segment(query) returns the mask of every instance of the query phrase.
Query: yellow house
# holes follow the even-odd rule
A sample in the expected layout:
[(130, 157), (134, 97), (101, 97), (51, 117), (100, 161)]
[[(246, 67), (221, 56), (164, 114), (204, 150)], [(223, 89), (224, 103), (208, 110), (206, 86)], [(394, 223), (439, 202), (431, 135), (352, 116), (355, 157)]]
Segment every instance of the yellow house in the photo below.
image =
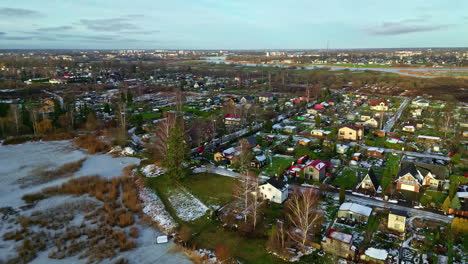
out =
[(49, 99), (45, 99), (44, 102), (44, 104), (52, 106), (54, 106), (55, 103), (51, 100)]
[(226, 160), (225, 159), (222, 153), (220, 152), (218, 152), (214, 154), (214, 161), (217, 162), (221, 162), (222, 160)]
[(397, 210), (391, 210), (388, 217), (388, 228), (399, 232), (402, 233), (406, 232), (405, 231), (406, 221), (407, 216), (406, 212)]
[(359, 127), (353, 124), (347, 124), (343, 126), (338, 130), (338, 139), (352, 140), (355, 141), (362, 140), (363, 138), (363, 131), (362, 127)]

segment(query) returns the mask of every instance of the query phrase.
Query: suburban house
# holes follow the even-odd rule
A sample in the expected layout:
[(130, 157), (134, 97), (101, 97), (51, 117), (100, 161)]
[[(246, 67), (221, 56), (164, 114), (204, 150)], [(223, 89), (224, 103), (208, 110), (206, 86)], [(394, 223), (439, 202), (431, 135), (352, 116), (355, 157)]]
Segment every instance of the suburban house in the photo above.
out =
[(307, 108), (307, 114), (309, 114), (316, 115), (318, 112), (319, 111), (313, 108), (309, 108), (308, 110)]
[(358, 204), (354, 203), (342, 203), (338, 211), (338, 217), (340, 218), (344, 218), (348, 220), (360, 222), (365, 223), (367, 222), (372, 212), (372, 208)]
[(277, 203), (281, 204), (287, 199), (288, 195), (288, 185), (284, 180), (279, 178), (280, 177), (272, 177), (264, 184), (259, 186), (259, 191), (262, 198), (266, 200), (271, 200), (269, 201)]
[(214, 154), (214, 161), (217, 162), (228, 161), (226, 162), (230, 163), (232, 159), (233, 159), (240, 154), (240, 151), (237, 149), (233, 147), (227, 149), (222, 152), (218, 152)]
[(240, 100), (241, 105), (242, 104), (246, 104), (253, 103), (255, 100), (252, 96), (248, 95), (247, 96), (243, 96)]
[(390, 229), (395, 230), (401, 233), (405, 232), (406, 223), (406, 219), (408, 216), (406, 212), (404, 211), (399, 210), (391, 209), (389, 214), (388, 217), (388, 222), (387, 227)]
[(381, 148), (371, 147), (367, 149), (367, 156), (373, 157), (380, 158), (383, 156), (384, 150), (383, 148)]
[(266, 156), (262, 154), (254, 157), (251, 162), (251, 167), (253, 167), (259, 169), (266, 165), (267, 161)]
[(296, 133), (297, 129), (297, 127), (295, 126), (284, 126), (283, 129), (284, 132), (287, 133), (291, 134), (292, 133)]
[(362, 140), (363, 138), (363, 131), (362, 127), (359, 127), (354, 124), (347, 124), (339, 128), (338, 133), (338, 139), (352, 140), (355, 141)]
[(377, 117), (374, 117), (370, 118), (365, 121), (364, 121), (363, 125), (367, 127), (371, 127), (375, 128), (379, 127), (380, 123), (380, 119)]
[(259, 95), (259, 102), (266, 103), (267, 103), (273, 100), (273, 95), (270, 93), (263, 93)]
[(389, 105), (388, 101), (380, 99), (372, 99), (369, 101), (369, 105), (371, 110), (380, 111), (388, 111), (388, 105)]
[(239, 115), (233, 114), (226, 114), (224, 118), (224, 123), (227, 125), (239, 125), (241, 121), (241, 117)]
[(353, 235), (348, 233), (343, 232), (333, 229), (329, 229), (324, 239), (321, 243), (323, 250), (328, 253), (336, 255), (340, 257), (347, 258), (354, 258), (356, 248), (352, 244), (353, 239)]
[(404, 124), (402, 128), (403, 131), (408, 132), (415, 132), (416, 130), (416, 126), (412, 124)]
[(438, 165), (407, 161), (402, 161), (397, 181), (397, 190), (407, 190), (415, 192), (419, 192), (419, 188), (422, 186), (429, 186), (435, 188), (443, 184), (446, 180), (447, 175), (447, 171), (445, 167)]
[(381, 187), (380, 184), (379, 179), (375, 174), (372, 168), (370, 168), (367, 173), (362, 180), (356, 187), (356, 190), (362, 192), (375, 194), (381, 191)]
[(340, 154), (343, 154), (347, 152), (350, 147), (347, 145), (340, 144), (336, 144), (336, 152)]
[(320, 160), (313, 160), (308, 163), (303, 167), (304, 173), (304, 177), (307, 179), (312, 179), (316, 181), (322, 181), (326, 174), (326, 168), (330, 166), (328, 162), (324, 162)]
[(399, 172), (397, 176), (397, 185), (396, 189), (399, 190), (405, 190), (414, 192), (419, 193), (419, 190), (422, 185), (423, 180), (423, 176), (421, 174), (417, 169), (413, 163), (410, 164), (402, 165)]
[(420, 107), (425, 107), (429, 106), (429, 102), (427, 100), (420, 98), (418, 98), (412, 101), (412, 105)]
[(319, 129), (315, 129), (311, 131), (311, 135), (313, 136), (320, 137), (325, 137), (331, 133), (331, 131), (328, 131)]

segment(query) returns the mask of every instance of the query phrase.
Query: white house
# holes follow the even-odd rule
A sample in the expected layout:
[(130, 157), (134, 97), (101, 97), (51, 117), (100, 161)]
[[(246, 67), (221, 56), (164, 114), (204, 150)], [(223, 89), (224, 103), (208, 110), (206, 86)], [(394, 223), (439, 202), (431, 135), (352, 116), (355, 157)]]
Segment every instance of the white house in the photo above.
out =
[(343, 203), (340, 207), (338, 211), (338, 217), (342, 218), (346, 218), (350, 220), (358, 221), (363, 222), (367, 222), (372, 212), (372, 208), (358, 204), (354, 203)]
[(287, 199), (288, 195), (288, 185), (284, 180), (277, 177), (272, 177), (264, 184), (259, 186), (259, 191), (262, 198), (266, 200), (270, 200), (272, 202), (281, 204), (282, 203)]

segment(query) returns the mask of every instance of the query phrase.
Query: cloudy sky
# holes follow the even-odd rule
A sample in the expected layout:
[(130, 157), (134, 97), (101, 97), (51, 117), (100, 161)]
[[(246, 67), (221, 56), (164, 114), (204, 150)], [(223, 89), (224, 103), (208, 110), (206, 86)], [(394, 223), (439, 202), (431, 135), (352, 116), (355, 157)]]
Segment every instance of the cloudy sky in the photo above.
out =
[(170, 48), (189, 49), (304, 49), (325, 48), (328, 40), (330, 48), (392, 48), (415, 47), (468, 47), (468, 0), (282, 0), (80, 0), (0, 0), (0, 48), (71, 48), (104, 49), (166, 49)]

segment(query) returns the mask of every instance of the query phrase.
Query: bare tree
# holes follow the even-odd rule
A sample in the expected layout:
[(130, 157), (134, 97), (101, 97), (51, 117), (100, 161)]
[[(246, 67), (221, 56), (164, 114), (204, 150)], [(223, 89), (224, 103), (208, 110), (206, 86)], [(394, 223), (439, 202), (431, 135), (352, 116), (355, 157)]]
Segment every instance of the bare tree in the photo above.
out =
[(314, 189), (307, 189), (305, 190), (297, 191), (290, 197), (286, 205), (289, 211), (288, 218), (290, 221), (292, 226), (288, 236), (297, 243), (304, 251), (306, 246), (312, 242), (316, 231), (320, 228), (323, 213), (319, 211), (319, 196)]
[(154, 149), (155, 147), (155, 158), (156, 160), (160, 160), (165, 156), (167, 149), (167, 140), (170, 134), (171, 130), (174, 126), (177, 121), (177, 115), (173, 113), (167, 113), (165, 117), (162, 121), (158, 123), (156, 132)]
[(251, 214), (251, 206), (252, 196), (256, 197), (255, 193), (258, 185), (258, 180), (256, 176), (251, 173), (242, 173), (238, 178), (237, 182), (234, 186), (234, 190), (233, 193), (234, 197), (238, 200), (238, 208), (242, 214), (244, 219), (244, 222), (247, 223), (248, 216)]
[(247, 139), (244, 138), (239, 141), (239, 154), (238, 156), (234, 158), (234, 163), (238, 166), (241, 173), (246, 175), (251, 161), (252, 159), (252, 153), (250, 149), (250, 145), (247, 140)]

